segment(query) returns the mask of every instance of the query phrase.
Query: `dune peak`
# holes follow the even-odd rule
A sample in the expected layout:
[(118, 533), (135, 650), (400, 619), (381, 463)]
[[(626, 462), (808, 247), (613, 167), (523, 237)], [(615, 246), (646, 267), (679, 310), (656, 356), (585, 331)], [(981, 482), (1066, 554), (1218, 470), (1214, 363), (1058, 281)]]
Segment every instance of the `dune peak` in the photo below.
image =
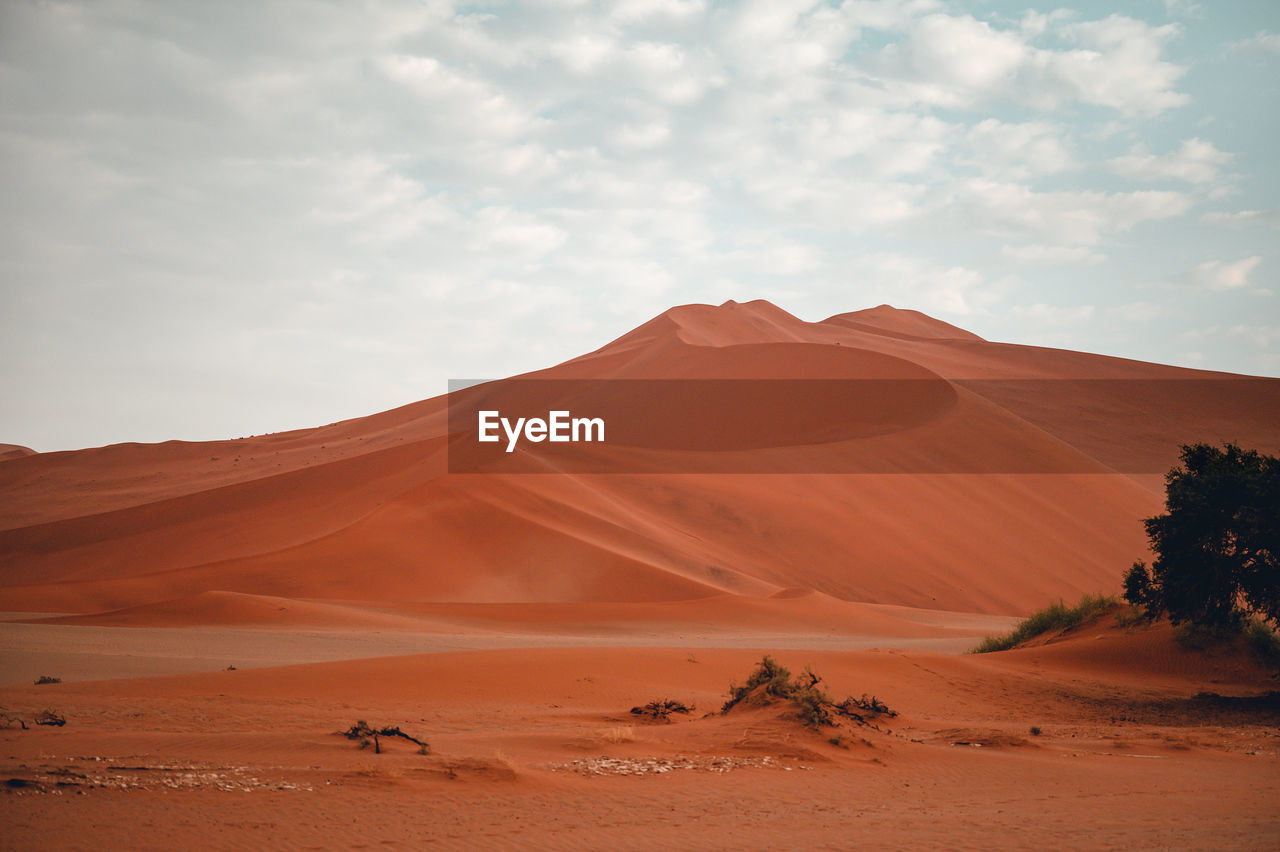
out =
[(875, 307), (836, 315), (823, 320), (821, 324), (849, 327), (893, 336), (940, 340), (954, 339), (959, 340), (982, 341), (978, 335), (916, 310), (895, 307), (886, 303)]

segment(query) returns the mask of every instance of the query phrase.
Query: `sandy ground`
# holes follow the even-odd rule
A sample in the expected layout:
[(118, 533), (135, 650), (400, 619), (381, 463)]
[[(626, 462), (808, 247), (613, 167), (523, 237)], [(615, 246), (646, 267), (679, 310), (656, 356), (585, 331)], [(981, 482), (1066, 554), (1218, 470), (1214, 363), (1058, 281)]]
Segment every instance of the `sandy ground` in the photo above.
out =
[[(314, 662), (484, 649), (558, 647), (654, 647), (698, 648), (719, 647), (789, 647), (798, 643), (808, 648), (828, 650), (874, 649), (887, 646), (957, 652), (973, 646), (974, 638), (912, 638), (873, 636), (812, 636), (752, 634), (737, 636), (697, 634), (590, 635), (415, 633), (370, 634), (352, 630), (293, 631), (254, 629), (185, 628), (119, 628), (9, 624), (0, 624), (0, 687), (29, 684), (42, 675), (55, 671), (63, 682), (140, 677), (225, 670), (229, 666), (246, 669)], [(1015, 619), (989, 617), (991, 622), (1009, 622)]]
[(1015, 618), (852, 603), (800, 592), (762, 600), (732, 597), (657, 604), (399, 604), (294, 600), (219, 592), (173, 602), (91, 615), (24, 613), (0, 614), (0, 686), (25, 684), (53, 671), (65, 682), (265, 667), (302, 663), (482, 649), (591, 646), (628, 647), (800, 647), (834, 650), (866, 649), (889, 646), (955, 652), (970, 648), (979, 637), (1008, 630)]
[[(1, 688), (0, 704), (28, 720), (47, 706), (67, 718), (66, 726), (0, 729), (0, 812), (5, 848), (622, 848), (957, 848), (1277, 848), (1280, 831), (1280, 704), (1257, 697), (1276, 681), (1239, 657), (1206, 658), (1177, 649), (1165, 628), (1123, 629), (1105, 622), (1046, 646), (981, 657), (916, 649), (836, 650), (801, 647), (505, 647), (190, 674)], [(901, 715), (861, 726), (811, 731), (776, 706), (718, 713), (730, 683), (742, 681), (765, 651), (796, 671), (812, 665), (836, 697), (873, 693)], [(378, 755), (337, 733), (360, 719), (401, 729), (431, 743), (426, 756), (406, 740), (380, 738)], [(279, 629), (250, 631), (252, 646), (280, 656), (318, 648), (307, 635)], [(642, 722), (629, 708), (665, 696), (696, 705), (696, 711), (669, 724)], [(155, 629), (154, 657), (200, 644), (173, 638), (180, 631)], [(146, 628), (80, 628), (143, 634)]]

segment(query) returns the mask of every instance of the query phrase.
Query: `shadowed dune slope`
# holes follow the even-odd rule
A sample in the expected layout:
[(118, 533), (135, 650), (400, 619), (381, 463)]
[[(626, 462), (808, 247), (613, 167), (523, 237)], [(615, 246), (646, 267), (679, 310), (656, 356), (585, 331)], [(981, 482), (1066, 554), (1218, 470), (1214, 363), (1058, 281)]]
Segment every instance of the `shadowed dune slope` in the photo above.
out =
[[(649, 603), (767, 597), (789, 589), (815, 590), (799, 601), (820, 611), (830, 600), (992, 614), (1017, 614), (1083, 592), (1114, 591), (1127, 563), (1146, 554), (1140, 520), (1161, 507), (1159, 472), (1174, 462), (1181, 442), (1233, 440), (1271, 452), (1280, 451), (1280, 383), (1057, 350), (993, 343), (919, 313), (882, 306), (809, 324), (765, 302), (676, 307), (592, 353), (528, 377), (576, 379), (907, 379), (932, 395), (925, 399), (872, 399), (811, 447), (748, 446), (757, 472), (684, 473), (662, 445), (663, 411), (635, 400), (635, 426), (655, 439), (629, 457), (628, 473), (602, 475), (449, 475), (446, 460), (447, 399), (435, 398), (371, 416), (306, 430), (211, 443), (136, 444), (12, 457), (0, 464), (0, 610), (91, 613), (183, 600), (201, 602), (173, 612), (207, 620), (230, 600), (238, 613), (246, 599), (200, 597), (214, 592), (320, 601), (462, 603)], [(788, 472), (802, 455), (809, 470), (866, 468), (858, 475)], [(540, 464), (537, 444), (519, 448), (531, 465)], [(351, 616), (312, 608), (310, 618)]]

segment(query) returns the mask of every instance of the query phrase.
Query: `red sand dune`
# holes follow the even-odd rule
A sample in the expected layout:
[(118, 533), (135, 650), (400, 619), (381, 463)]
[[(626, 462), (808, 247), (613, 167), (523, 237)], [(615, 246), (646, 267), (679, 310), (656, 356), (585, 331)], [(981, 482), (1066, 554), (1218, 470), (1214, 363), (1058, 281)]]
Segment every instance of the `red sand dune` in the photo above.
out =
[[(579, 448), (628, 465), (625, 475), (448, 474), (448, 400), (438, 398), (315, 429), (211, 443), (127, 444), (70, 452), (0, 455), (0, 610), (2, 619), (0, 845), (16, 848), (714, 848), (1278, 848), (1276, 723), (1275, 678), (1236, 649), (1207, 656), (1178, 647), (1168, 626), (1121, 628), (1112, 617), (1002, 654), (952, 654), (1048, 601), (1117, 588), (1127, 564), (1146, 553), (1140, 520), (1162, 506), (1162, 471), (1175, 462), (1180, 442), (1228, 440), (1280, 452), (1280, 383), (985, 340), (918, 313), (881, 306), (808, 324), (765, 302), (678, 306), (598, 350), (530, 377), (573, 379), (886, 379), (829, 427), (810, 409), (789, 425), (767, 419), (734, 451), (663, 444), (664, 412), (608, 385), (582, 385), (601, 403), (631, 409), (638, 438), (625, 448)], [(795, 671), (812, 664), (836, 698), (872, 693), (900, 713), (868, 727), (805, 729), (785, 706), (718, 708), (766, 650)], [(375, 752), (338, 734), (360, 718), (428, 738), (431, 751), (386, 735)], [(661, 697), (696, 703), (697, 713), (650, 725), (628, 709)], [(543, 445), (522, 445), (515, 457), (530, 470), (562, 463)], [(66, 727), (16, 726), (49, 707), (66, 717)], [(708, 473), (671, 472), (696, 461)], [(31, 685), (43, 673), (66, 682)]]
[[(1161, 506), (1159, 472), (1174, 462), (1181, 441), (1230, 439), (1271, 452), (1280, 450), (1280, 383), (1063, 351), (993, 343), (915, 312), (881, 306), (809, 324), (766, 302), (676, 307), (596, 351), (532, 375), (541, 378), (910, 378), (942, 392), (935, 402), (881, 401), (882, 416), (815, 448), (761, 448), (758, 461), (783, 466), (800, 457), (866, 465), (877, 473), (850, 475), (637, 472), (590, 476), (451, 476), (446, 473), (446, 399), (436, 398), (384, 413), (314, 429), (221, 442), (126, 445), (10, 458), (0, 466), (0, 610), (99, 613), (226, 592), (313, 600), (459, 603), (650, 602), (768, 596), (789, 588), (813, 589), (826, 599), (991, 614), (1019, 614), (1060, 596), (1115, 589), (1124, 566), (1146, 552), (1139, 520)], [(952, 472), (993, 459), (1007, 468), (998, 474)], [(643, 428), (662, 433), (662, 411), (653, 410)], [(650, 448), (653, 469), (670, 471), (669, 459)], [(216, 614), (174, 606), (196, 622)], [(539, 454), (525, 445), (522, 458), (535, 465)], [(1097, 379), (1128, 380), (1108, 391)]]

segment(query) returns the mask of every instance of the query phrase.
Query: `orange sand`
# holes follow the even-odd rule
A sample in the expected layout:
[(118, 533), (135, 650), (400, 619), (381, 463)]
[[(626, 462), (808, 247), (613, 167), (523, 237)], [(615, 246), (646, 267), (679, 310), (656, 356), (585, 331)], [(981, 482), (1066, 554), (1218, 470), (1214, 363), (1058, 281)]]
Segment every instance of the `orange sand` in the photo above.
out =
[[(1253, 694), (1274, 682), (1238, 659), (1209, 665), (1172, 646), (1166, 629), (1130, 634), (1108, 627), (1047, 647), (976, 657), (924, 652), (770, 650), (794, 670), (811, 663), (837, 696), (870, 692), (901, 713), (872, 729), (853, 729), (839, 746), (769, 707), (716, 715), (730, 681), (743, 679), (761, 652), (754, 649), (596, 647), (473, 651), (2, 690), (7, 708), (32, 712), (52, 704), (69, 719), (66, 727), (0, 731), (4, 775), (34, 784), (0, 796), (7, 848), (420, 848), (430, 843), (445, 848), (848, 848), (850, 843), (895, 848), (1274, 848), (1280, 839), (1277, 709), (1194, 699), (1205, 684), (1223, 694)], [(430, 740), (432, 754), (384, 737), (379, 755), (334, 733), (361, 718)], [(668, 695), (698, 705), (695, 713), (667, 725), (641, 723), (627, 708)]]

